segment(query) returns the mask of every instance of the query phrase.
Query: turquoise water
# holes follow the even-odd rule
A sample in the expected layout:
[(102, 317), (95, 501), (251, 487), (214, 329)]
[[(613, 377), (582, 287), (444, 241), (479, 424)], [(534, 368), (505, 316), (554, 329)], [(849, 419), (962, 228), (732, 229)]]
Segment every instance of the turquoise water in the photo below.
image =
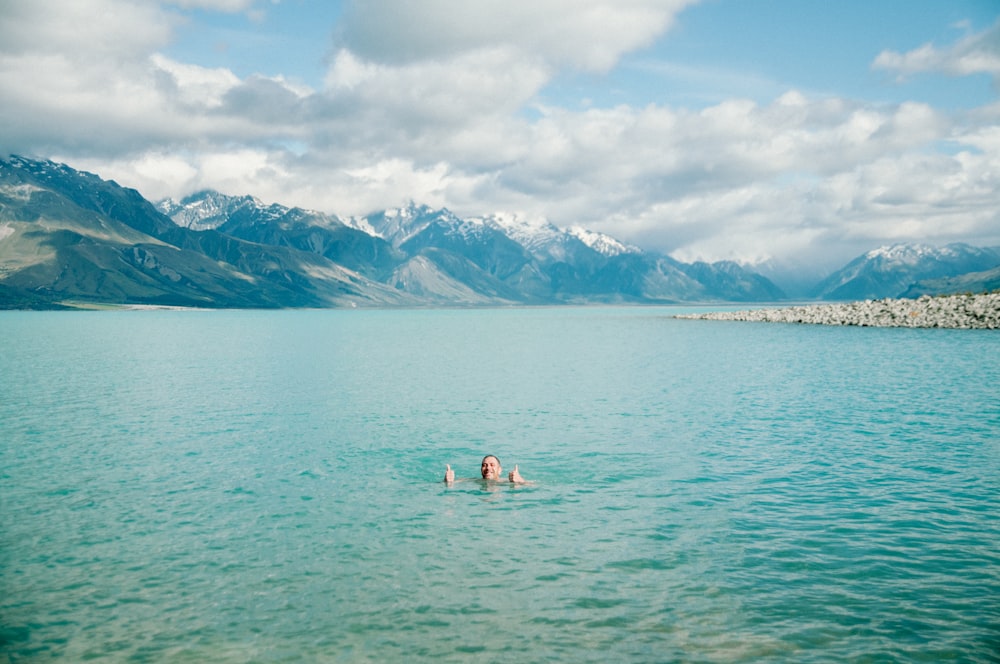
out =
[[(1000, 334), (989, 331), (841, 328), (674, 320), (670, 308), (546, 308), (538, 309), (369, 311), (0, 313), (0, 661), (217, 662), (519, 661), (628, 662), (997, 662), (1000, 644)], [(535, 483), (529, 486), (440, 483), (446, 464), (471, 477), (487, 452)]]

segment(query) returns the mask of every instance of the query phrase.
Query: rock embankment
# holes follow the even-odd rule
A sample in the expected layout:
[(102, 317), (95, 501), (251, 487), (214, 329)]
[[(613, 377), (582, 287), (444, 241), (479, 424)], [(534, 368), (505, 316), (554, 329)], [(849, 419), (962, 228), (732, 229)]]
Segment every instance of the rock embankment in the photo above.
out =
[(678, 315), (677, 318), (693, 319), (838, 325), (889, 327), (988, 329), (1000, 329), (1000, 291), (986, 294), (935, 297), (925, 296), (915, 299), (887, 299), (823, 305), (813, 305), (729, 312)]

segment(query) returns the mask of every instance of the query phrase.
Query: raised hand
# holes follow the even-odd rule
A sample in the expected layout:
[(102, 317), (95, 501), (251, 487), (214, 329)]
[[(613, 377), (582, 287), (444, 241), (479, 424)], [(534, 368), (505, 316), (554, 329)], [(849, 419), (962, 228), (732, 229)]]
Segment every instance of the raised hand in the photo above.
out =
[(513, 483), (525, 483), (525, 481), (522, 477), (519, 472), (518, 465), (515, 465), (514, 470), (510, 471), (509, 476), (509, 481)]
[(445, 483), (449, 484), (453, 483), (455, 478), (455, 474), (450, 465), (451, 464), (446, 464), (446, 471), (444, 479)]

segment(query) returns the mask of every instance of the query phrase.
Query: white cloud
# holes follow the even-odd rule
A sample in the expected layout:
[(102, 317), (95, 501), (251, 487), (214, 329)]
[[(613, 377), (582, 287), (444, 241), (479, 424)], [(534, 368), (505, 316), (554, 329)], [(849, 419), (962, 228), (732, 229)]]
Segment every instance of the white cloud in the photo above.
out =
[(387, 113), (399, 113), (407, 116), (398, 120), (409, 122), (414, 120), (433, 123), (436, 118), (442, 121), (456, 122), (475, 114), (507, 114), (517, 111), (549, 79), (549, 72), (538, 64), (525, 59), (511, 49), (491, 48), (459, 54), (447, 61), (422, 61), (393, 66), (360, 61), (352, 52), (342, 50), (336, 54), (326, 82), (332, 99), (347, 99), (353, 104), (364, 104), (367, 109), (378, 108)]
[(110, 59), (109, 65), (121, 65), (133, 57), (140, 56), (167, 43), (178, 18), (149, 2), (118, 0), (33, 0), (29, 2), (5, 2), (0, 13), (0, 53), (5, 57), (19, 57), (58, 54), (76, 63), (93, 62)]
[(367, 59), (397, 64), (414, 60), (449, 58), (457, 54), (480, 49), (511, 48), (555, 66), (565, 66), (594, 71), (607, 71), (623, 54), (649, 44), (671, 25), (677, 13), (697, 0), (593, 0), (583, 3), (576, 0), (479, 0), (472, 2), (457, 0), (353, 0), (346, 8), (340, 39), (347, 48)]
[(887, 50), (880, 53), (873, 62), (873, 68), (895, 71), (902, 77), (928, 72), (936, 72), (956, 76), (965, 76), (984, 73), (993, 77), (995, 81), (1000, 82), (1000, 21), (987, 30), (966, 37), (950, 47), (940, 48), (928, 43), (905, 53)]
[(222, 106), (224, 96), (241, 83), (240, 79), (227, 69), (218, 68), (212, 69), (177, 62), (155, 53), (149, 60), (156, 69), (168, 75), (170, 91), (180, 103), (190, 106), (198, 106), (206, 108), (217, 108)]
[(297, 136), (297, 130), (279, 122), (265, 127), (260, 109), (281, 104), (283, 111), (314, 92), (280, 77), (240, 79), (227, 69), (208, 68), (167, 58), (156, 51), (169, 43), (172, 29), (181, 23), (179, 17), (151, 3), (122, 0), (83, 0), (71, 3), (41, 0), (31, 3), (20, 3), (0, 15), (0, 130), (0, 151), (44, 155), (72, 151), (83, 156), (112, 155), (133, 158), (138, 154), (182, 150), (221, 141), (238, 146), (242, 141), (290, 139)]
[(254, 4), (254, 0), (169, 0), (169, 3), (185, 9), (203, 9), (233, 13), (250, 9)]
[(90, 145), (106, 141), (109, 150), (119, 150), (122, 143), (135, 143), (135, 134), (157, 133), (156, 121), (160, 116), (158, 95), (150, 81), (147, 56), (150, 50), (167, 44), (175, 17), (146, 2), (123, 2), (116, 0), (82, 0), (75, 2), (41, 0), (29, 3), (11, 3), (0, 15), (0, 98), (5, 99), (0, 109), (0, 150), (55, 151), (62, 145)]
[(146, 196), (156, 200), (172, 196), (177, 192), (197, 188), (200, 172), (192, 163), (192, 154), (170, 154), (154, 152), (149, 152), (130, 158), (109, 160), (105, 158), (90, 158), (73, 155), (54, 154), (48, 157), (56, 161), (67, 163), (80, 170), (98, 173), (102, 178), (114, 180), (124, 185), (137, 189)]

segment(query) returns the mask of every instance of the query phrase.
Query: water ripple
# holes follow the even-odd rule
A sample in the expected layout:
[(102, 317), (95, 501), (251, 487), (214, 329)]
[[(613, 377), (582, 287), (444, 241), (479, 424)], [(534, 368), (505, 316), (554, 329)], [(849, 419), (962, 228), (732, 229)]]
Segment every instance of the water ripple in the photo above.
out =
[[(995, 662), (1000, 649), (1000, 419), (995, 387), (1000, 381), (1000, 338), (928, 331), (677, 325), (655, 308), (436, 312), (143, 312), (88, 314), (0, 314), (12, 352), (0, 357), (0, 655), (11, 661), (444, 661)], [(488, 450), (536, 483), (524, 488), (463, 481), (448, 489), (440, 482), (445, 462), (470, 477)]]

